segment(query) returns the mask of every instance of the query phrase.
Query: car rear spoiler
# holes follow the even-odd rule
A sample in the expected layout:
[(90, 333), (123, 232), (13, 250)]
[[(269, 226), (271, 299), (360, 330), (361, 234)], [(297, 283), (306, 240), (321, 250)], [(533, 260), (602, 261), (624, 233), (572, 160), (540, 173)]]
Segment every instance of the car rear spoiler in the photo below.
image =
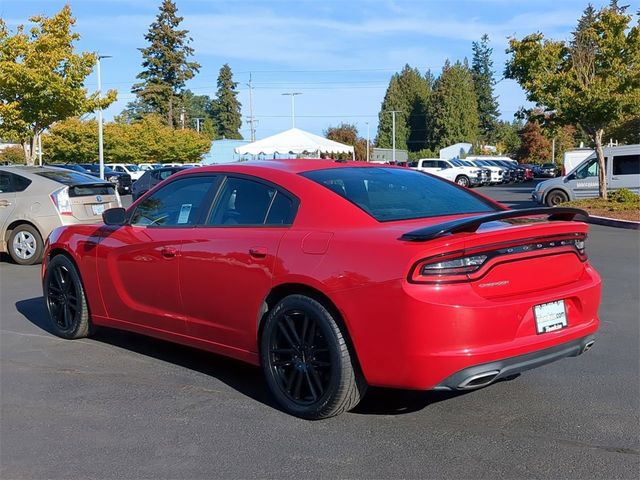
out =
[(538, 207), (534, 208), (515, 210), (507, 210), (489, 214), (462, 218), (417, 229), (404, 234), (399, 238), (400, 240), (417, 242), (431, 240), (449, 234), (464, 232), (475, 232), (481, 225), (489, 222), (514, 218), (543, 215), (547, 215), (549, 221), (571, 221), (577, 216), (582, 216), (586, 218), (590, 215), (582, 209), (563, 207)]

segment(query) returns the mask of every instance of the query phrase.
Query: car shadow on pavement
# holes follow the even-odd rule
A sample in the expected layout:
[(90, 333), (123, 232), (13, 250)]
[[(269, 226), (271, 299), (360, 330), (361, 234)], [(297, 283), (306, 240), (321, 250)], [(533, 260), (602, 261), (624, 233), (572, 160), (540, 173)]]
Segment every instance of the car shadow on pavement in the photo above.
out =
[[(281, 410), (272, 399), (268, 391), (260, 368), (223, 356), (135, 333), (104, 327), (100, 327), (90, 340), (110, 345), (181, 367), (196, 371), (215, 378), (244, 395), (275, 409)], [(398, 415), (416, 412), (436, 403), (454, 398), (471, 392), (414, 391), (371, 387), (361, 402), (351, 413), (363, 415)], [(19, 301), (15, 304), (17, 311), (35, 326), (53, 335), (43, 296)]]

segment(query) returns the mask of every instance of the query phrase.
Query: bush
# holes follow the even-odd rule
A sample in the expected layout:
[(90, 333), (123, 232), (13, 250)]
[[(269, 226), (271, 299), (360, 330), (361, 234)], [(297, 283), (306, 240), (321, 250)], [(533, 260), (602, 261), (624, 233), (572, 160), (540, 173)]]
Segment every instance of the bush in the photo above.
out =
[(610, 202), (625, 203), (640, 203), (640, 196), (634, 193), (627, 189), (623, 188), (609, 193), (608, 197)]
[(26, 163), (24, 151), (21, 146), (11, 146), (0, 150), (0, 165), (9, 164), (24, 164)]

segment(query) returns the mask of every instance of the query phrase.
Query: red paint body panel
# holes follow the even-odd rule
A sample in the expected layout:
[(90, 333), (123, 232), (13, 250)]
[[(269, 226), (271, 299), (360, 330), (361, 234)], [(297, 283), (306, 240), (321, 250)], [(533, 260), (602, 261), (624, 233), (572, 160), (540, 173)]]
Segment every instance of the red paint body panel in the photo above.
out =
[[(180, 177), (207, 172), (250, 175), (279, 185), (299, 199), (298, 214), (290, 227), (214, 227), (170, 228), (71, 226), (54, 230), (47, 244), (47, 257), (54, 249), (69, 252), (80, 269), (94, 322), (146, 334), (227, 355), (257, 364), (259, 324), (268, 294), (281, 285), (300, 285), (319, 292), (330, 300), (342, 316), (366, 380), (373, 385), (429, 390), (462, 368), (533, 352), (589, 335), (599, 328), (600, 277), (585, 259), (565, 248), (492, 259), (466, 281), (457, 283), (412, 283), (409, 279), (413, 267), (423, 259), (452, 252), (472, 251), (510, 242), (587, 233), (587, 225), (577, 222), (494, 222), (473, 233), (460, 233), (425, 242), (405, 242), (397, 239), (409, 230), (457, 218), (452, 216), (382, 223), (330, 190), (297, 174), (312, 169), (351, 167), (358, 164), (300, 160), (232, 164), (179, 172), (151, 192)], [(568, 326), (561, 330), (537, 335), (533, 306), (557, 300), (565, 300)]]

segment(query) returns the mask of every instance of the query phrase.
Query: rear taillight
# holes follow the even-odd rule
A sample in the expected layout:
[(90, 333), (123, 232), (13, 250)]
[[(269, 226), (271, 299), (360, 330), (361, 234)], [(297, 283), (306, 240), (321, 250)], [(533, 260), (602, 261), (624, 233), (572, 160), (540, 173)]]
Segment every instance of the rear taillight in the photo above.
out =
[(516, 241), (488, 246), (475, 247), (464, 250), (425, 259), (418, 262), (413, 268), (409, 276), (409, 280), (414, 283), (436, 283), (459, 282), (474, 280), (484, 275), (493, 265), (506, 261), (510, 261), (543, 255), (571, 252), (575, 253), (582, 262), (587, 261), (587, 256), (585, 246), (586, 237), (583, 233), (570, 236), (541, 238)]
[(479, 269), (486, 260), (488, 255), (476, 255), (472, 256), (464, 257), (430, 263), (422, 264), (420, 271), (420, 275), (425, 276), (432, 276), (463, 274), (471, 273)]
[(72, 215), (72, 211), (68, 187), (64, 187), (58, 190), (57, 190), (50, 194), (50, 197), (56, 208), (61, 215)]

